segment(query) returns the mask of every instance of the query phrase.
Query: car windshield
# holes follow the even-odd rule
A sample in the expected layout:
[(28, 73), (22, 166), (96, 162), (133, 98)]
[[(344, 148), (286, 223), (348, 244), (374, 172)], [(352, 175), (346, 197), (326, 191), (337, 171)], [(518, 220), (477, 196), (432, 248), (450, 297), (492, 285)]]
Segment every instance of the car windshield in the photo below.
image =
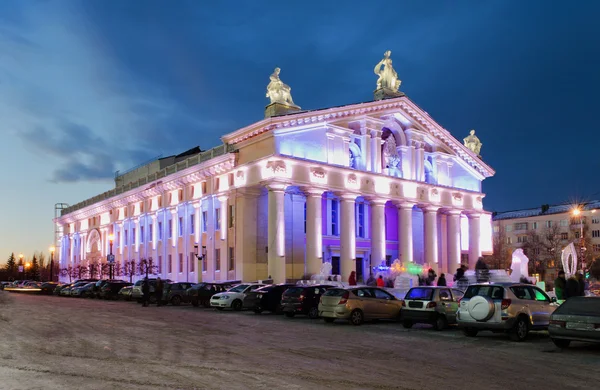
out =
[(243, 284), (239, 285), (238, 285), (228, 290), (229, 292), (240, 293), (244, 291), (249, 285)]
[(343, 289), (331, 289), (322, 294), (325, 296), (343, 296), (347, 291)]
[(468, 299), (477, 296), (483, 296), (488, 297), (494, 299), (503, 299), (504, 295), (504, 290), (502, 286), (482, 285), (472, 285), (467, 288), (464, 297)]
[(592, 316), (596, 317), (600, 316), (600, 298), (596, 297), (574, 297), (569, 299), (568, 299), (558, 307), (554, 313), (564, 315), (571, 315)]
[(271, 291), (274, 287), (275, 286), (266, 286), (255, 290), (255, 292), (267, 292)]
[(414, 300), (431, 300), (433, 296), (433, 289), (431, 288), (412, 288), (407, 294), (405, 298), (405, 299)]
[(285, 292), (285, 295), (289, 296), (293, 296), (300, 295), (304, 292), (304, 287), (290, 287), (292, 288), (288, 288)]

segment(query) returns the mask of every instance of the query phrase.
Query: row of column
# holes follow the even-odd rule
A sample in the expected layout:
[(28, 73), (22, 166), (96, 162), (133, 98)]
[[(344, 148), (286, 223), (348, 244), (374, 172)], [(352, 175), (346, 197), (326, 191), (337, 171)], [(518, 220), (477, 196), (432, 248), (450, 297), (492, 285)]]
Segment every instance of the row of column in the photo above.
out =
[[(285, 184), (268, 184), (268, 273), (278, 283), (285, 282), (285, 223), (284, 206)], [(319, 274), (322, 263), (322, 207), (321, 198), (325, 190), (312, 188), (306, 190), (306, 273), (311, 274)], [(340, 194), (340, 272), (345, 279), (355, 269), (356, 247), (355, 214), (355, 204), (356, 194)], [(386, 199), (370, 199), (371, 231), (371, 266), (378, 265), (386, 256), (385, 209)], [(432, 205), (421, 207), (424, 214), (424, 261), (437, 271), (440, 255), (438, 251), (438, 206)], [(399, 225), (398, 233), (399, 259), (413, 261), (413, 207), (417, 204), (406, 202), (396, 202)], [(444, 211), (447, 215), (447, 246), (449, 270), (453, 270), (454, 266), (459, 267), (461, 263), (461, 210)], [(473, 268), (480, 255), (480, 223), (478, 214), (468, 214), (469, 222), (469, 268)]]

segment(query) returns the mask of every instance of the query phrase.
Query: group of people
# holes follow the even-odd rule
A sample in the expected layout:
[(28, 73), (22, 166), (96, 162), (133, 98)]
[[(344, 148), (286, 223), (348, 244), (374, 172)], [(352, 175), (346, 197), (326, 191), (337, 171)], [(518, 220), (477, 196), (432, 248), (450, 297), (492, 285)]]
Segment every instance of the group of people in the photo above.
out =
[(585, 280), (582, 273), (577, 273), (576, 275), (572, 275), (569, 279), (566, 279), (565, 272), (561, 270), (558, 275), (554, 282), (555, 292), (557, 300), (565, 300), (572, 297), (579, 296), (585, 296)]
[[(151, 293), (150, 284), (149, 280), (146, 276), (142, 282), (141, 286), (142, 292), (142, 306), (145, 307), (149, 306)], [(164, 283), (159, 276), (156, 281), (154, 288), (154, 292), (156, 300), (157, 306), (161, 306), (164, 287)]]
[[(385, 287), (386, 285), (386, 281), (384, 280), (382, 275), (379, 275), (376, 279), (371, 273), (366, 281), (366, 285), (374, 287), (376, 286), (379, 287)], [(349, 286), (353, 286), (357, 285), (356, 271), (352, 271), (350, 275), (348, 281)]]

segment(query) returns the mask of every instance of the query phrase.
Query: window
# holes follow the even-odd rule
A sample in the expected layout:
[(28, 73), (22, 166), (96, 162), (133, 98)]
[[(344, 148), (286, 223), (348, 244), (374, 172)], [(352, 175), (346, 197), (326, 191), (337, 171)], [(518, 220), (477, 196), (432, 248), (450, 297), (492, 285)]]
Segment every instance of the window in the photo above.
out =
[(153, 238), (153, 225), (151, 222), (148, 227), (148, 242), (152, 242)]
[(207, 211), (203, 211), (202, 214), (202, 230), (203, 232), (207, 232), (207, 229), (208, 215)]
[(530, 300), (534, 300), (533, 295), (529, 288), (525, 286), (513, 286), (515, 287), (510, 287), (510, 289), (518, 299)]
[(569, 225), (569, 221), (565, 219), (561, 220), (560, 221), (560, 226), (565, 227)]
[(450, 290), (445, 289), (441, 289), (439, 292), (439, 296), (441, 301), (452, 301), (452, 297), (450, 291)]
[(140, 243), (143, 243), (144, 241), (145, 236), (144, 235), (144, 226), (141, 226), (140, 229)]
[(378, 289), (372, 289), (371, 291), (375, 297), (375, 298), (379, 299), (383, 299), (390, 300), (394, 299), (393, 296), (385, 291)]
[(162, 222), (158, 222), (158, 236), (159, 240), (162, 240), (163, 238), (163, 233)]
[(179, 237), (182, 237), (183, 235), (183, 219), (184, 218), (180, 217), (178, 219), (178, 233)]
[(234, 224), (234, 207), (233, 205), (229, 205), (228, 208), (228, 228), (233, 228)]
[(568, 240), (568, 233), (563, 233), (565, 232), (561, 233), (561, 240)]
[(597, 238), (600, 237), (600, 230), (593, 230), (592, 232), (592, 236), (593, 238)]
[(221, 221), (221, 217), (220, 208), (216, 208), (215, 211), (215, 230), (220, 230)]
[(538, 228), (538, 222), (532, 222), (532, 228), (533, 230), (537, 230)]
[(162, 272), (162, 256), (160, 255), (159, 254), (158, 259), (157, 270), (160, 275)]
[(527, 230), (528, 226), (528, 223), (526, 222), (522, 223), (515, 223), (515, 229), (516, 231), (521, 230)]
[(169, 220), (168, 227), (168, 237), (169, 239), (172, 238), (173, 234), (173, 221), (171, 220)]
[(172, 273), (172, 256), (170, 253), (168, 256), (167, 271), (168, 273)]
[(593, 252), (600, 252), (600, 245), (598, 244), (593, 244), (592, 247)]
[(518, 236), (517, 238), (517, 242), (520, 243), (526, 243), (527, 241), (527, 236)]
[(194, 252), (190, 252), (189, 255), (188, 263), (189, 265), (189, 271), (191, 272), (195, 272), (195, 269), (196, 257)]
[(216, 248), (218, 249), (215, 249), (215, 271), (220, 271), (220, 248)]
[(533, 254), (536, 255), (540, 255), (541, 250), (539, 249), (541, 248), (533, 248)]
[(513, 230), (513, 226), (512, 225), (508, 225), (505, 227), (505, 231), (507, 232), (511, 232)]
[(541, 301), (550, 302), (550, 299), (544, 292), (537, 288), (533, 287), (529, 287), (530, 290), (532, 295), (536, 301)]
[(496, 233), (500, 232), (499, 231), (499, 226), (494, 226), (493, 228), (493, 232)]
[(304, 216), (304, 232), (306, 235), (307, 229), (307, 204), (305, 201), (304, 206), (304, 212), (303, 210)]
[(233, 247), (229, 247), (228, 265), (228, 269), (229, 271), (233, 271), (235, 267), (234, 249)]
[(507, 244), (512, 244), (512, 239), (511, 237), (508, 237), (506, 238)]
[(594, 218), (592, 218), (592, 224), (596, 224), (600, 223), (600, 218), (596, 217)]
[(553, 221), (546, 221), (546, 226), (547, 228), (551, 228), (553, 225)]
[(183, 254), (181, 253), (178, 254), (179, 264), (179, 273), (182, 273), (183, 271)]
[(575, 231), (574, 234), (575, 238), (578, 239), (580, 238), (580, 231)]
[(193, 235), (195, 232), (195, 214), (191, 214), (190, 217), (190, 235)]
[(338, 208), (339, 204), (338, 200), (334, 199), (332, 200), (331, 201), (331, 234), (335, 236), (339, 234), (338, 231)]
[(356, 226), (357, 224), (357, 236), (363, 238), (364, 238), (365, 230), (364, 221), (365, 223), (364, 212), (364, 203), (359, 203), (357, 206), (357, 215), (356, 217), (357, 221)]
[(128, 230), (125, 230), (124, 233), (124, 245), (127, 246), (129, 241)]
[(122, 245), (121, 240), (121, 232), (119, 232), (121, 231), (117, 232), (117, 246), (121, 247), (120, 246)]
[(132, 228), (132, 244), (134, 245), (138, 244), (137, 243), (136, 228)]
[[(206, 272), (207, 270), (207, 255), (204, 255), (202, 259), (202, 272)], [(202, 248), (203, 252), (205, 251), (205, 247)]]

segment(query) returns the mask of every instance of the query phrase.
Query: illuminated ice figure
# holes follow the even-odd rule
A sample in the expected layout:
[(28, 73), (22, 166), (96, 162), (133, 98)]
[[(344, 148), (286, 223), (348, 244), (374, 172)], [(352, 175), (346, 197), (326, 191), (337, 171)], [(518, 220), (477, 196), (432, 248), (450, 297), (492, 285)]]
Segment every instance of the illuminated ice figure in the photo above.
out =
[(577, 269), (577, 255), (575, 247), (573, 243), (571, 243), (561, 251), (561, 257), (563, 268), (567, 278), (575, 274)]
[(511, 271), (511, 280), (515, 282), (519, 282), (522, 277), (529, 278), (528, 269), (528, 264), (529, 260), (527, 256), (524, 254), (523, 250), (519, 248), (514, 251), (512, 255)]
[(332, 264), (328, 262), (324, 262), (321, 267), (319, 275), (326, 277), (332, 274)]

